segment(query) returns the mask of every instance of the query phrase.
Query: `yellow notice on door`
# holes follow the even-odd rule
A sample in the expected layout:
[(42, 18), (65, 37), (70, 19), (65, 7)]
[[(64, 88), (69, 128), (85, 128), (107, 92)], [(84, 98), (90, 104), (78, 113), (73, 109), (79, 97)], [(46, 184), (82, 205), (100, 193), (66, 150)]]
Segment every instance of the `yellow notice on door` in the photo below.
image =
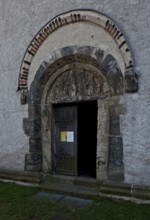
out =
[(61, 135), (61, 140), (62, 142), (66, 142), (67, 140), (67, 131), (61, 131), (60, 137)]

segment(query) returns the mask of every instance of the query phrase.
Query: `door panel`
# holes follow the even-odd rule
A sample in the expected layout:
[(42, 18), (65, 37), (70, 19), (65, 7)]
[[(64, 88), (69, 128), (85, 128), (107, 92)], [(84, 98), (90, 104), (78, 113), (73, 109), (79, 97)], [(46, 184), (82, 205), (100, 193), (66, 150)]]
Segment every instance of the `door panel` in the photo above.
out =
[(73, 105), (69, 105), (63, 106), (57, 105), (53, 107), (54, 117), (54, 149), (55, 159), (54, 157), (55, 165), (55, 173), (59, 174), (68, 175), (77, 175), (77, 106)]

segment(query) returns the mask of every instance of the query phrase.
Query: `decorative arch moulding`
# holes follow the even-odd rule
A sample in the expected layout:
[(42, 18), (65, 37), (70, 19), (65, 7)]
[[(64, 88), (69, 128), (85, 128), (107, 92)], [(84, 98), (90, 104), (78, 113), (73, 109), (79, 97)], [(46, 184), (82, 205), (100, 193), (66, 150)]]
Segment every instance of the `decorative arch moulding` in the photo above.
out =
[[(76, 23), (83, 22), (91, 23), (107, 31), (108, 34), (113, 38), (117, 45), (122, 55), (124, 61), (127, 74), (127, 78), (125, 74), (125, 79), (126, 77), (128, 82), (134, 75), (134, 80), (131, 81), (137, 81), (137, 77), (135, 72), (134, 71), (134, 64), (129, 46), (123, 34), (117, 25), (108, 17), (107, 16), (94, 11), (88, 10), (75, 10), (57, 16), (48, 22), (35, 36), (29, 45), (26, 51), (23, 59), (22, 62), (19, 75), (18, 90), (22, 90), (21, 91), (22, 96), (25, 96), (25, 91), (29, 90), (28, 89), (28, 76), (30, 71), (30, 67), (32, 63), (33, 57), (37, 54), (38, 50), (46, 39), (54, 32), (58, 30), (60, 28), (67, 25)], [(130, 88), (126, 91), (129, 92), (133, 92)], [(133, 91), (137, 90), (137, 88)]]

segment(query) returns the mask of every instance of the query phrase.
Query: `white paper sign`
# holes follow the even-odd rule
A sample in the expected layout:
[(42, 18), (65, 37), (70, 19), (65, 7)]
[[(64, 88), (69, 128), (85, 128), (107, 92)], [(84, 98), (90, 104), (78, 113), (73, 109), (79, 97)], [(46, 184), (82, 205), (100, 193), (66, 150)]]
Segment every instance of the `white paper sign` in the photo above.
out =
[(67, 133), (67, 142), (74, 142), (74, 132), (72, 131), (68, 132)]

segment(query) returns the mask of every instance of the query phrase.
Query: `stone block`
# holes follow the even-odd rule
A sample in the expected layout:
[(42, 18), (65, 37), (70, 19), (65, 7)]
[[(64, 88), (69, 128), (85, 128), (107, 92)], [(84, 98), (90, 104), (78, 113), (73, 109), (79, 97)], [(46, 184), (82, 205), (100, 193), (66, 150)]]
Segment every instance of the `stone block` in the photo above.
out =
[(123, 182), (124, 180), (124, 171), (123, 170), (118, 172), (117, 171), (113, 171), (109, 170), (108, 177), (108, 178), (110, 181), (119, 182)]
[(28, 104), (40, 104), (41, 102), (41, 96), (43, 92), (44, 88), (43, 81), (42, 84), (40, 82), (36, 83), (38, 82), (36, 82), (32, 83), (32, 84), (29, 91), (27, 95), (27, 98)]
[(20, 96), (21, 94), (20, 99), (21, 104), (26, 104), (27, 102), (27, 90), (26, 89), (22, 89), (20, 92)]
[(135, 197), (147, 199), (150, 199), (150, 188), (146, 187), (137, 186), (133, 186), (132, 191), (132, 196)]
[(100, 190), (101, 192), (110, 194), (119, 195), (130, 196), (131, 192), (131, 188), (130, 184), (127, 184), (119, 182), (109, 181), (105, 181), (101, 186)]
[(40, 66), (36, 72), (34, 80), (37, 81), (39, 81), (39, 79), (43, 79), (43, 74), (47, 67), (48, 67), (48, 63), (46, 66), (46, 62), (43, 62)]
[(29, 141), (29, 151), (33, 153), (38, 153), (42, 152), (42, 145), (41, 138), (30, 138)]
[(66, 56), (70, 56), (75, 55), (76, 49), (78, 47), (74, 46), (67, 46), (69, 47), (65, 47), (60, 50), (62, 57)]
[(107, 72), (108, 72), (115, 67), (116, 67), (117, 63), (116, 59), (110, 54), (108, 54), (105, 58), (102, 65), (104, 70)]
[(109, 124), (110, 131), (110, 135), (120, 135), (120, 124), (119, 115), (113, 115), (111, 116), (110, 117), (110, 126)]
[(25, 163), (25, 169), (26, 171), (37, 172), (41, 172), (42, 170), (42, 165), (41, 164), (31, 165), (26, 165)]
[(42, 162), (42, 154), (32, 153), (34, 154), (26, 154), (25, 161), (27, 165), (41, 164)]
[(123, 144), (122, 137), (120, 136), (111, 136), (109, 139), (109, 160), (110, 164), (111, 164), (116, 167), (118, 167), (122, 166), (123, 162)]
[(95, 50), (95, 55), (97, 59), (97, 61), (101, 63), (103, 59), (104, 55), (104, 51), (98, 48)]
[(116, 103), (116, 104), (110, 106), (109, 111), (110, 109), (110, 115), (113, 115), (111, 116), (116, 115), (125, 114), (127, 111), (127, 107), (124, 105)]
[(122, 137), (120, 136), (111, 136), (109, 139), (109, 163), (108, 174), (108, 178), (109, 180), (119, 182), (124, 181), (124, 173), (123, 156), (123, 144)]
[(41, 134), (41, 122), (40, 118), (24, 118), (23, 121), (23, 127), (24, 131), (27, 136), (40, 136)]
[(132, 69), (127, 71), (126, 70), (125, 77), (126, 84), (125, 86), (126, 92), (131, 93), (137, 92), (138, 90), (138, 77), (134, 70)]
[(38, 154), (34, 153), (35, 154), (26, 154), (25, 159), (25, 170), (30, 171), (41, 171), (42, 169), (42, 154)]
[(40, 117), (41, 111), (40, 113), (41, 109), (41, 104), (29, 104), (28, 107), (28, 111), (29, 117), (33, 118), (34, 117)]

